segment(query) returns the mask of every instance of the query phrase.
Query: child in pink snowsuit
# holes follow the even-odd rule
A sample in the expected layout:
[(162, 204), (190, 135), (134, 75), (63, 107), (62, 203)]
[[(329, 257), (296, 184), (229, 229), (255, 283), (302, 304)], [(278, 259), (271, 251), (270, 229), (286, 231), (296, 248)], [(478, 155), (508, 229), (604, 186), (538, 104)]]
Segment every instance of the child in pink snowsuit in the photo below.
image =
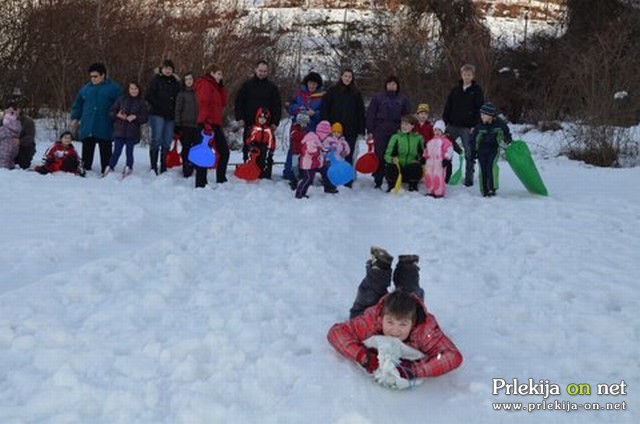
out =
[(307, 198), (307, 191), (313, 182), (316, 172), (321, 172), (325, 193), (335, 194), (339, 191), (330, 183), (326, 174), (327, 170), (325, 163), (324, 156), (325, 150), (322, 143), (331, 133), (331, 124), (327, 121), (320, 121), (316, 127), (315, 132), (310, 132), (306, 134), (302, 140), (301, 152), (299, 160), (300, 180), (297, 186), (295, 197), (300, 199)]
[(427, 141), (423, 155), (426, 160), (425, 173), (424, 179), (427, 192), (427, 195), (435, 197), (443, 197), (446, 190), (446, 163), (451, 160), (453, 151), (453, 144), (444, 134), (446, 126), (443, 120), (437, 120), (433, 127), (435, 136), (431, 140)]
[(351, 150), (349, 145), (343, 135), (343, 128), (341, 123), (335, 122), (331, 127), (332, 131), (330, 135), (323, 141), (324, 148), (328, 151), (334, 150), (336, 159), (343, 160), (350, 154)]

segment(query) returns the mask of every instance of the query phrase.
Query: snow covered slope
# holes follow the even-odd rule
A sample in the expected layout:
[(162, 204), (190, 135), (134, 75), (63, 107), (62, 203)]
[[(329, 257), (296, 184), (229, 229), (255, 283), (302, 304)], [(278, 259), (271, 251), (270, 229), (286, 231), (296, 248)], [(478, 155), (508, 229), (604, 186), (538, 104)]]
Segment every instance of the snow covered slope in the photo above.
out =
[[(385, 194), (373, 189), (370, 177), (361, 176), (352, 191), (342, 187), (338, 195), (325, 195), (317, 184), (307, 200), (297, 200), (282, 180), (247, 184), (235, 179), (216, 189), (197, 190), (174, 169), (158, 178), (147, 173), (146, 149), (138, 148), (134, 175), (120, 182), (115, 175), (103, 179), (0, 170), (0, 215), (2, 219), (0, 270), (0, 423), (33, 423), (338, 423), (342, 424), (430, 422), (472, 423), (635, 423), (639, 422), (640, 292), (640, 169), (598, 169), (552, 156), (560, 135), (527, 133), (551, 196), (547, 198), (527, 194), (503, 161), (498, 197), (483, 199), (476, 188), (452, 187), (445, 199), (434, 200), (417, 193)], [(386, 390), (334, 352), (324, 338), (331, 323), (346, 319), (371, 246), (382, 245), (395, 254), (418, 253), (427, 305), (466, 358), (461, 368), (404, 393)], [(541, 403), (544, 396), (492, 396), (493, 378), (547, 380), (562, 387), (562, 396), (550, 395), (545, 401), (625, 403), (626, 411), (537, 411), (529, 413), (494, 411), (494, 402)], [(623, 381), (627, 384), (627, 395), (595, 396), (596, 384)], [(568, 396), (565, 389), (571, 383), (588, 383), (594, 392), (589, 396)], [(48, 146), (41, 135), (39, 154)]]

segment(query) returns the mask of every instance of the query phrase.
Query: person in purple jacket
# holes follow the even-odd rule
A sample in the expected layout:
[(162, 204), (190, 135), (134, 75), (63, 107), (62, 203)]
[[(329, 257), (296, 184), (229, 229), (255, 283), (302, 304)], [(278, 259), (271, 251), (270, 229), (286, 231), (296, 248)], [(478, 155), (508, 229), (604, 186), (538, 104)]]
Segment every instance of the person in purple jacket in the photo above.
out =
[(407, 97), (400, 93), (400, 84), (398, 78), (394, 76), (389, 76), (385, 82), (385, 91), (377, 93), (371, 101), (368, 107), (366, 116), (367, 138), (375, 140), (375, 153), (379, 160), (379, 167), (373, 175), (375, 183), (375, 188), (380, 189), (385, 175), (385, 165), (384, 156), (388, 142), (391, 137), (400, 127), (401, 117), (412, 113), (411, 103)]
[(115, 169), (123, 149), (126, 148), (126, 165), (123, 171), (123, 176), (127, 176), (133, 171), (134, 157), (134, 146), (140, 142), (141, 132), (141, 126), (148, 122), (148, 110), (147, 105), (142, 96), (142, 92), (140, 84), (135, 81), (130, 81), (129, 84), (127, 94), (122, 95), (110, 108), (110, 114), (114, 121), (113, 132), (113, 139), (115, 147), (109, 163), (103, 174), (103, 178)]

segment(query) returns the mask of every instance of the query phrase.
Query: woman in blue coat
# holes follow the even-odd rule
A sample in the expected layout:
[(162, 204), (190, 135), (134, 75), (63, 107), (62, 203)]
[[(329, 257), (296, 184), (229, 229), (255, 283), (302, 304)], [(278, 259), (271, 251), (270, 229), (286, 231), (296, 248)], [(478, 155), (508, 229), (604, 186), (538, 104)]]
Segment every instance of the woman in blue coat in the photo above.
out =
[(112, 105), (122, 95), (122, 89), (118, 84), (107, 79), (105, 65), (101, 63), (93, 63), (88, 70), (90, 82), (80, 89), (72, 106), (70, 114), (72, 130), (82, 142), (82, 156), (83, 166), (86, 171), (91, 170), (96, 144), (98, 144), (100, 151), (101, 173), (105, 171), (109, 163), (112, 152), (112, 141), (113, 121), (109, 112)]

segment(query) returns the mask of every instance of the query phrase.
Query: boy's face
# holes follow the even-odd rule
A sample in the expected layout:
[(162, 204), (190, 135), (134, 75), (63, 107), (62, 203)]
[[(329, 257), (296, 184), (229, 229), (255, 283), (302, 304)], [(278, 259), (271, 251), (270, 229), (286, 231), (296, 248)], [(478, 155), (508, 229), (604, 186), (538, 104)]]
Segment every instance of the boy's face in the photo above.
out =
[(423, 123), (427, 121), (428, 117), (428, 113), (426, 112), (420, 112), (416, 115), (419, 122)]
[(405, 121), (401, 121), (401, 131), (404, 133), (410, 133), (413, 129), (414, 126), (410, 123)]
[(464, 84), (467, 85), (471, 83), (474, 77), (474, 73), (472, 71), (468, 70), (465, 70), (461, 72), (461, 77), (463, 81)]
[(494, 118), (492, 116), (481, 113), (481, 119), (484, 124), (488, 124), (492, 122)]
[(71, 144), (72, 143), (72, 139), (71, 135), (67, 134), (66, 134), (62, 136), (61, 141), (63, 145), (65, 147)]
[(409, 318), (399, 318), (389, 314), (385, 314), (382, 318), (382, 331), (384, 335), (389, 336), (395, 337), (402, 341), (407, 339), (413, 327), (413, 321)]

